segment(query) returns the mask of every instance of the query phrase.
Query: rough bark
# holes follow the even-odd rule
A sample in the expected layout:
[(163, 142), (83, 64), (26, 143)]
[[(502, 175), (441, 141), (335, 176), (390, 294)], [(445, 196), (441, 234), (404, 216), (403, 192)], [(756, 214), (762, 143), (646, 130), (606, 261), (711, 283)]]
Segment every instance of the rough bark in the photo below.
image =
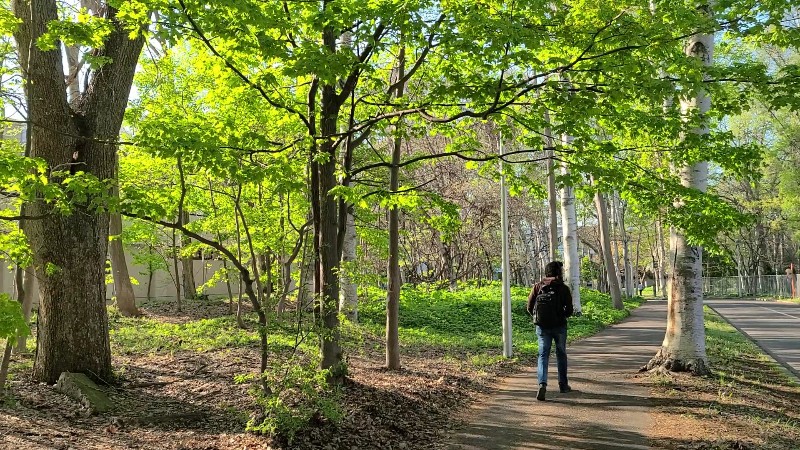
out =
[[(709, 373), (708, 361), (706, 356), (703, 308), (702, 275), (702, 247), (694, 246), (689, 243), (684, 233), (672, 226), (670, 232), (670, 254), (672, 262), (668, 288), (668, 313), (666, 334), (660, 350), (647, 365), (647, 369), (663, 368), (672, 371), (685, 371), (700, 375)], [(712, 63), (714, 40), (713, 35), (699, 33), (687, 39), (686, 51), (687, 57), (699, 59), (706, 67)], [(682, 185), (702, 191), (706, 191), (708, 174), (708, 162), (700, 161), (681, 166), (679, 173)], [(684, 115), (694, 112), (703, 115), (709, 111), (711, 100), (706, 92), (698, 91), (696, 97), (681, 99), (681, 110)], [(705, 134), (709, 132), (707, 123), (691, 131), (698, 134)], [(705, 5), (698, 8), (701, 14), (710, 14), (710, 7)], [(675, 206), (681, 206), (680, 199)]]
[(595, 204), (597, 211), (599, 226), (600, 241), (605, 272), (613, 305), (617, 309), (623, 310), (624, 306), (617, 277), (613, 274), (614, 268), (612, 258), (609, 228), (608, 214), (605, 200), (601, 192), (595, 192)]
[[(43, 51), (33, 43), (46, 31), (48, 23), (58, 19), (56, 0), (14, 0), (14, 13), (23, 22), (15, 34), (18, 51), (31, 87), (26, 93), (31, 126), (31, 156), (43, 159), (51, 168), (62, 167), (76, 157), (77, 163), (73, 167), (102, 179), (114, 179), (116, 147), (113, 143), (118, 136), (143, 38), (129, 39), (130, 32), (116, 21), (114, 8), (107, 8), (106, 16), (113, 22), (114, 28), (98, 55), (109, 57), (112, 62), (97, 70), (85, 92), (70, 105), (67, 100), (67, 89), (61, 50)], [(105, 265), (107, 253), (109, 216), (87, 205), (75, 205), (75, 211), (70, 216), (61, 216), (48, 204), (38, 201), (30, 204), (31, 216), (49, 215), (48, 219), (27, 222), (26, 229), (39, 279), (40, 302), (38, 330), (38, 349), (33, 372), (34, 380), (54, 383), (63, 371), (81, 372), (103, 381), (112, 377), (105, 297)]]
[[(334, 85), (323, 82), (320, 87), (321, 93), (321, 109), (319, 117), (319, 132), (321, 139), (318, 149), (325, 160), (313, 165), (317, 176), (312, 178), (312, 182), (317, 184), (316, 188), (312, 186), (318, 201), (315, 220), (315, 233), (318, 245), (319, 282), (315, 286), (320, 290), (319, 307), (319, 318), (322, 328), (320, 335), (321, 355), (321, 369), (331, 369), (331, 380), (338, 380), (342, 376), (341, 367), (343, 360), (340, 344), (340, 334), (338, 312), (339, 278), (338, 270), (339, 264), (338, 238), (339, 214), (336, 200), (330, 191), (337, 186), (336, 171), (336, 145), (334, 137), (338, 131), (337, 124), (341, 104)], [(323, 32), (323, 43), (331, 53), (336, 53), (336, 39), (335, 32), (331, 26), (326, 26)]]
[[(574, 310), (576, 313), (581, 311), (580, 294), (580, 263), (577, 246), (578, 242), (577, 229), (577, 218), (575, 206), (575, 196), (573, 186), (565, 185), (561, 190), (562, 241), (564, 256), (564, 281), (570, 287), (572, 294)], [(562, 175), (569, 175), (569, 169), (566, 163), (561, 164)], [(564, 141), (567, 145), (571, 142), (571, 138), (565, 136)]]

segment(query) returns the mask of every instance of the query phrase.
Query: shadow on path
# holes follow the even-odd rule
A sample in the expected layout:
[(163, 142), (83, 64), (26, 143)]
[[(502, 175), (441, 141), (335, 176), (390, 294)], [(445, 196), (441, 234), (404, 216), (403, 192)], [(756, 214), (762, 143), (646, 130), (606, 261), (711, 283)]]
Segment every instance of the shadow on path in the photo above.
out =
[[(521, 373), (504, 379), (489, 398), (468, 413), (468, 424), (451, 438), (450, 445), (451, 450), (562, 449), (650, 449), (648, 434), (651, 425), (649, 389), (630, 379), (657, 351), (663, 339), (666, 320), (666, 302), (650, 301), (634, 311), (628, 319), (568, 348), (569, 362), (569, 379), (574, 391), (568, 394), (560, 394), (556, 388), (548, 392), (547, 401), (539, 402), (535, 399), (537, 386), (535, 368), (527, 368)], [(555, 360), (551, 356), (550, 378), (556, 378)]]

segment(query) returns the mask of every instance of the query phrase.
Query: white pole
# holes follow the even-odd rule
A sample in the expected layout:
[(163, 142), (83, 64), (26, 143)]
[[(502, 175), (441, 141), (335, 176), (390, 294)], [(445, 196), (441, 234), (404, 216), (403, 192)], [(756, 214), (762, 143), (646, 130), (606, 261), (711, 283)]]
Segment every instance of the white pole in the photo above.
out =
[(503, 339), (503, 356), (507, 358), (511, 357), (513, 352), (512, 347), (511, 297), (510, 294), (510, 273), (509, 250), (508, 222), (507, 199), (507, 190), (503, 168), (503, 162), (502, 158), (504, 151), (502, 135), (499, 131), (499, 149), (501, 158), (499, 162), (500, 170), (501, 208), (502, 262), (502, 317)]

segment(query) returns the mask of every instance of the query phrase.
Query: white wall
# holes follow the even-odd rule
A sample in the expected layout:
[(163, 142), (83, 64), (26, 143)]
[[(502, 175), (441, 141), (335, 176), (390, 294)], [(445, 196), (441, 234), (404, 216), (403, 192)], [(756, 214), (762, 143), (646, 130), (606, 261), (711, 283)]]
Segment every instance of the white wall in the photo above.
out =
[[(151, 298), (175, 298), (176, 293), (173, 275), (163, 270), (158, 270), (153, 274), (151, 292)], [(198, 288), (209, 280), (217, 270), (222, 267), (222, 261), (218, 260), (203, 261), (194, 259), (193, 271), (196, 284)], [(146, 267), (134, 264), (127, 253), (129, 275), (139, 282), (133, 286), (136, 298), (147, 298), (148, 278)], [(228, 296), (227, 288), (224, 282), (218, 282), (202, 292), (211, 297)], [(107, 287), (107, 297), (111, 298), (114, 294), (114, 286), (111, 282)], [(238, 291), (238, 283), (237, 279), (231, 279), (234, 296)]]
[(8, 270), (5, 261), (0, 272), (0, 293), (5, 293), (11, 295), (12, 299), (15, 294), (14, 289), (14, 275), (13, 270)]
[[(159, 270), (153, 274), (151, 298), (175, 298), (175, 286), (171, 275), (165, 271)], [(194, 274), (198, 288), (213, 276), (214, 272), (222, 267), (222, 262), (218, 260), (206, 261), (194, 260)], [(130, 275), (139, 282), (133, 286), (136, 298), (146, 299), (147, 295), (147, 289), (148, 277), (146, 273), (146, 268), (132, 263), (128, 256), (128, 267)], [(13, 297), (15, 292), (13, 271), (4, 266), (0, 270), (0, 291), (8, 294)], [(227, 297), (228, 293), (224, 282), (219, 282), (202, 292), (211, 297)], [(114, 286), (112, 282), (107, 287), (107, 298), (111, 299), (114, 294)], [(234, 295), (238, 295), (238, 280), (233, 278), (231, 282)], [(38, 298), (34, 301), (38, 303)]]

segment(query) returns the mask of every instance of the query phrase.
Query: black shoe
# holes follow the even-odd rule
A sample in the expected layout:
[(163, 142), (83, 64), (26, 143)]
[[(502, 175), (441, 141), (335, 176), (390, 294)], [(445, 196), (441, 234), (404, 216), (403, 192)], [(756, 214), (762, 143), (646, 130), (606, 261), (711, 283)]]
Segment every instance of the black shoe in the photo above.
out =
[(547, 384), (543, 383), (539, 385), (539, 388), (536, 397), (538, 401), (545, 401), (546, 389), (546, 385)]
[(559, 388), (561, 393), (568, 393), (572, 391), (572, 388), (567, 384), (559, 384)]

